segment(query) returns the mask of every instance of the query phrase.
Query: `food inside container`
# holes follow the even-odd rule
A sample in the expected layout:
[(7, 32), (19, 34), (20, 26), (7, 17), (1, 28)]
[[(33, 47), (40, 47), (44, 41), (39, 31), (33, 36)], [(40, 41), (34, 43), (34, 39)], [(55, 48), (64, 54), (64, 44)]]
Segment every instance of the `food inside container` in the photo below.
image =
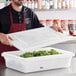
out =
[[(49, 47), (45, 47), (47, 48), (40, 48), (27, 50), (22, 51), (24, 50), (17, 51), (7, 52), (3, 52), (2, 55), (4, 58), (6, 63), (6, 67), (16, 70), (21, 72), (26, 73), (34, 72), (47, 70), (61, 68), (66, 68), (70, 67), (72, 58), (74, 55), (74, 53), (67, 51), (55, 48)], [(42, 51), (43, 53), (44, 49), (45, 51), (51, 53), (49, 52), (53, 52), (54, 55), (49, 55), (43, 54), (47, 56), (43, 56), (31, 57), (27, 58), (19, 57), (22, 55), (28, 52), (34, 53), (34, 52), (38, 53), (39, 51), (40, 55)], [(49, 50), (54, 50), (52, 51)]]
[(30, 52), (26, 52), (20, 55), (20, 57), (26, 58), (33, 57), (43, 56), (52, 55), (61, 54), (63, 53), (56, 51), (58, 50), (52, 49), (48, 50), (41, 50)]

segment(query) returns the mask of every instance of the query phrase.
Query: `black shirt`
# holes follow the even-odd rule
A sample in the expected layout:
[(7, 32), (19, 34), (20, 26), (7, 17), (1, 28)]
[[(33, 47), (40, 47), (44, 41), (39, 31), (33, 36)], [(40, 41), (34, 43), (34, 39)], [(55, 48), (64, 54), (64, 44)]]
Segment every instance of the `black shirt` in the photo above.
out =
[(11, 7), (11, 10), (13, 18), (13, 23), (16, 23), (14, 24), (19, 23), (23, 23), (23, 17), (25, 13), (25, 22), (27, 31), (29, 29), (31, 29), (41, 27), (43, 26), (39, 21), (37, 16), (36, 15), (30, 8), (23, 6), (22, 11), (20, 12), (15, 11), (12, 7), (11, 5), (10, 5), (8, 6), (3, 8), (3, 9), (0, 10), (0, 32), (7, 34), (9, 31), (11, 24), (10, 15), (9, 10), (9, 6)]

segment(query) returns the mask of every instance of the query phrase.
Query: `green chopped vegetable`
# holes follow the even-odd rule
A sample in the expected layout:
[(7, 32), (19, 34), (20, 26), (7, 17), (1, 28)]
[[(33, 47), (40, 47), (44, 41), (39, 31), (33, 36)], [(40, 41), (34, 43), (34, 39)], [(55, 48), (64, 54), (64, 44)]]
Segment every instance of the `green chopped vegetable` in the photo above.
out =
[(53, 49), (52, 48), (49, 52), (48, 50), (49, 55), (60, 54), (59, 52)]
[(31, 52), (27, 52), (19, 56), (21, 57), (28, 58), (29, 57), (33, 57), (33, 53)]
[(25, 52), (25, 53), (20, 55), (20, 57), (26, 58), (33, 57), (42, 56), (51, 55), (60, 54), (62, 54), (54, 49), (49, 49), (51, 50), (42, 50), (30, 52)]
[(33, 56), (46, 56), (47, 54), (46, 50), (42, 51), (41, 50), (39, 51), (36, 52), (36, 51), (33, 52)]

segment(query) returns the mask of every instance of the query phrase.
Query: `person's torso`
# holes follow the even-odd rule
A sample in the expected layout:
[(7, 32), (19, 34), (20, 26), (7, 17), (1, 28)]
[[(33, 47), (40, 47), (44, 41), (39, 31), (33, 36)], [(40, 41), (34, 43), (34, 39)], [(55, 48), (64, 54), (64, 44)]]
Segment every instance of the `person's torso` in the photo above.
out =
[[(32, 14), (31, 14), (29, 9), (27, 7), (23, 7), (23, 10), (20, 12), (14, 11), (16, 10), (11, 9), (13, 19), (13, 23), (18, 24), (23, 23), (23, 22), (24, 17), (23, 19), (24, 15), (25, 13), (25, 19), (26, 29), (29, 30), (27, 29), (32, 29), (33, 28), (32, 25), (33, 25), (32, 22)], [(2, 9), (0, 14), (1, 20), (0, 18), (1, 27), (0, 25), (1, 31), (2, 32), (7, 34), (11, 26), (11, 23), (9, 10), (9, 6), (5, 7), (3, 10)]]

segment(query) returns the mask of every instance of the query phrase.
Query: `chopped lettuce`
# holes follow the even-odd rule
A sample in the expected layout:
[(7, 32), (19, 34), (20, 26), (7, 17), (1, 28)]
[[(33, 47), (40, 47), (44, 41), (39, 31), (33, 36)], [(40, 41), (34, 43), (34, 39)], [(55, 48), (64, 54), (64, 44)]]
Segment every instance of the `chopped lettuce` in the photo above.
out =
[(51, 50), (42, 50), (30, 52), (25, 52), (25, 53), (20, 55), (20, 57), (26, 58), (33, 57), (42, 56), (51, 55), (60, 54), (62, 54), (54, 49), (49, 49)]

